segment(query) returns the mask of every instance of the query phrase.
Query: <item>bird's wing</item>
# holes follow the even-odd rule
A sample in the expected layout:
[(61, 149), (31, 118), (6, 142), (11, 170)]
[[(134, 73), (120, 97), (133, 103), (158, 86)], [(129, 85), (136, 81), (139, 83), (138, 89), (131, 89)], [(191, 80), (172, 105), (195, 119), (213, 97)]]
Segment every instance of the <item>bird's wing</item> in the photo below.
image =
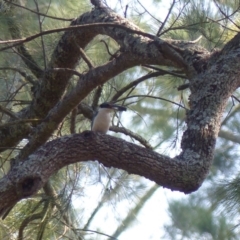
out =
[(98, 111), (95, 111), (91, 122), (91, 130), (92, 130), (94, 119), (97, 115), (98, 113)]

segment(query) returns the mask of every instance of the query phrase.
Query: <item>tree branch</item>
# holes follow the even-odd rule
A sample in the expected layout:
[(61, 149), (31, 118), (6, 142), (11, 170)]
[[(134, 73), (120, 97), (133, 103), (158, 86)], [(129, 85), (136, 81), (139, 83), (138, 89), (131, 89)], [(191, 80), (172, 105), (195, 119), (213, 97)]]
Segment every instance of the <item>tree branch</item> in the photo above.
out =
[[(40, 78), (43, 73), (42, 69), (40, 67), (37, 63), (24, 45), (18, 45), (20, 46), (16, 46), (17, 51), (22, 59), (23, 61), (32, 73), (38, 78)], [(13, 39), (16, 39), (12, 41), (14, 41), (18, 38), (21, 38), (21, 33), (16, 22), (15, 23), (15, 19), (11, 17), (12, 18), (8, 18), (8, 22), (7, 20), (9, 30), (11, 34)]]
[(46, 14), (36, 11), (33, 10), (18, 4), (13, 2), (14, 1), (8, 1), (6, 0), (4, 1), (14, 6), (24, 9), (37, 15), (42, 16), (56, 20), (67, 21), (71, 21), (74, 19), (72, 18), (68, 19), (64, 18), (54, 17), (55, 16), (50, 16)]
[(229, 140), (236, 143), (240, 144), (240, 138), (238, 134), (236, 134), (236, 135), (232, 133), (227, 131), (221, 130), (219, 133), (219, 137), (223, 138), (227, 140)]
[(0, 213), (4, 207), (10, 206), (15, 202), (32, 195), (42, 188), (52, 174), (56, 173), (60, 169), (65, 166), (74, 163), (82, 161), (97, 160), (107, 167), (113, 167), (123, 169), (132, 174), (137, 174), (146, 177), (160, 185), (174, 190), (178, 190), (187, 193), (194, 191), (200, 186), (205, 176), (206, 167), (203, 162), (200, 166), (199, 161), (187, 161), (188, 154), (183, 155), (172, 159), (166, 156), (162, 155), (150, 150), (108, 135), (98, 134), (88, 131), (86, 131), (81, 134), (76, 134), (60, 138), (47, 143), (38, 149), (35, 153), (31, 155), (23, 162), (18, 163), (11, 169), (7, 175), (0, 180)]

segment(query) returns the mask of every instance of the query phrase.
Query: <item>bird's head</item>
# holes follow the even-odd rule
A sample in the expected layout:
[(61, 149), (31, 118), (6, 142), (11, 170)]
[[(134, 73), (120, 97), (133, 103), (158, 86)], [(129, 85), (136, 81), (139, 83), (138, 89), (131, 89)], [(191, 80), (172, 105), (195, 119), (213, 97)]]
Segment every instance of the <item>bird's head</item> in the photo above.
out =
[(101, 109), (105, 109), (103, 108), (107, 109), (110, 109), (120, 111), (126, 111), (127, 109), (126, 107), (120, 106), (109, 102), (105, 102), (103, 103), (98, 107)]

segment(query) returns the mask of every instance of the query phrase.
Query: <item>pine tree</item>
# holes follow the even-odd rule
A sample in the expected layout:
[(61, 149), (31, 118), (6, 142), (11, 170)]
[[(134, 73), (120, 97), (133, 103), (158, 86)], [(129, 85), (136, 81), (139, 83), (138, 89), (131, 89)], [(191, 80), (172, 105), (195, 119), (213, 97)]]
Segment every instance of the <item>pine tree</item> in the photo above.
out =
[[(0, 50), (0, 149), (1, 153), (0, 214), (4, 220), (0, 226), (0, 239), (117, 239), (136, 222), (136, 217), (154, 193), (159, 190), (159, 186), (191, 195), (187, 201), (175, 201), (170, 203), (169, 208), (172, 223), (165, 225), (166, 239), (191, 239), (195, 238), (214, 239), (237, 239), (236, 219), (232, 221), (222, 213), (217, 212), (227, 203), (233, 212), (238, 200), (237, 192), (238, 178), (217, 187), (216, 182), (227, 175), (237, 174), (234, 158), (238, 158), (237, 145), (240, 141), (233, 133), (239, 131), (238, 101), (239, 73), (238, 61), (239, 55), (238, 10), (240, 6), (239, 1), (172, 1), (166, 12), (161, 1), (152, 1), (155, 10), (139, 1), (130, 1), (127, 5), (119, 0), (114, 6), (112, 1), (41, 1), (1, 1), (0, 2), (0, 29), (1, 33)], [(91, 120), (98, 105), (103, 102), (113, 102), (127, 107), (128, 111), (121, 116), (115, 113), (109, 135), (90, 132)], [(142, 177), (152, 180), (153, 184)]]

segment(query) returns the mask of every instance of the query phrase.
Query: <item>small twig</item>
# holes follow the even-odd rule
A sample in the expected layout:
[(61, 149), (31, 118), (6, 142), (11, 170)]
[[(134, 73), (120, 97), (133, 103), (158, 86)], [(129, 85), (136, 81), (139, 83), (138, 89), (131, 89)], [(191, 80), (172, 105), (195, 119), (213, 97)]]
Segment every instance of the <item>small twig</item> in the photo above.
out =
[(0, 100), (0, 102), (9, 102), (7, 103), (12, 102), (17, 102), (25, 104), (29, 104), (32, 102), (30, 101), (18, 100), (10, 99), (12, 100), (7, 99), (9, 100)]
[[(226, 119), (229, 118), (230, 115), (234, 106), (235, 106), (235, 103), (233, 99), (234, 99), (233, 96), (231, 96), (232, 104), (229, 111), (228, 112), (224, 120), (222, 121), (225, 122), (226, 122)], [(238, 99), (238, 101), (239, 101), (239, 100)]]
[(128, 4), (127, 4), (125, 8), (124, 15), (125, 18), (127, 18), (127, 16)]
[[(17, 48), (13, 50), (15, 52), (16, 50), (18, 54), (29, 69), (36, 77), (37, 79), (41, 77), (43, 73), (43, 71), (42, 70), (34, 59), (32, 55), (24, 45), (25, 44), (17, 44), (19, 45), (15, 47)], [(9, 18), (7, 22), (8, 29), (13, 39), (12, 41), (22, 38), (21, 30), (20, 29), (18, 23), (17, 23), (15, 18)], [(11, 45), (7, 43), (7, 47), (5, 48), (12, 48), (12, 46)]]
[(76, 121), (77, 111), (77, 107), (76, 107), (72, 110), (71, 114), (70, 123), (70, 133), (72, 134), (76, 133), (75, 126), (76, 128)]
[(18, 124), (23, 123), (28, 123), (39, 122), (42, 120), (38, 119), (20, 119), (22, 120), (18, 120), (2, 124), (0, 124), (0, 129), (6, 127), (7, 127)]
[(74, 229), (79, 231), (90, 232), (95, 233), (111, 238), (109, 239), (119, 240), (116, 238), (111, 236), (104, 233), (102, 233), (98, 231), (91, 230), (87, 229), (89, 230), (83, 229)]
[(56, 20), (67, 21), (71, 21), (75, 18), (70, 18), (68, 19), (62, 18), (51, 16), (38, 12), (37, 12), (33, 10), (18, 4), (14, 3), (13, 1), (9, 1), (5, 0), (5, 2), (6, 2), (13, 5), (21, 8), (36, 14), (49, 18)]
[(226, 116), (224, 120), (223, 120), (221, 124), (222, 126), (227, 124), (228, 120), (232, 118), (235, 114), (239, 113), (240, 109), (240, 105), (237, 105), (233, 111), (230, 112), (232, 113), (228, 114), (227, 118)]
[(120, 96), (121, 96), (128, 90), (132, 88), (142, 82), (150, 78), (157, 77), (165, 74), (161, 72), (152, 72), (154, 73), (147, 74), (141, 77), (130, 83), (121, 89), (113, 96), (111, 100), (112, 102), (116, 102)]
[[(44, 41), (43, 39), (43, 35), (39, 38), (41, 38), (41, 42), (43, 55), (44, 67), (45, 71), (47, 67), (46, 58)], [(37, 15), (39, 26), (40, 33), (44, 32), (43, 31), (42, 26), (42, 22), (40, 18), (38, 3), (36, 0), (34, 0), (37, 11)]]
[[(231, 17), (231, 15), (227, 16), (229, 15), (225, 14), (221, 8), (216, 1), (217, 0), (214, 0), (214, 3), (215, 5), (225, 18), (228, 20), (235, 26), (239, 29), (240, 27), (233, 21), (232, 21), (230, 17)], [(239, 8), (235, 11), (234, 11), (232, 15), (239, 10)]]
[(131, 131), (130, 130), (123, 127), (112, 126), (111, 125), (110, 130), (115, 132), (118, 133), (122, 133), (136, 140), (140, 143), (145, 147), (149, 149), (153, 149), (153, 148), (146, 139), (145, 139), (139, 135)]
[(102, 39), (102, 40), (99, 41), (102, 42), (103, 42), (107, 50), (108, 54), (112, 57), (114, 57), (115, 54), (112, 54), (110, 51), (108, 46), (106, 42)]
[(24, 230), (30, 222), (31, 222), (37, 219), (41, 219), (45, 214), (48, 208), (49, 204), (49, 203), (47, 200), (44, 204), (44, 206), (41, 212), (39, 213), (34, 214), (26, 217), (22, 222), (19, 228), (18, 236), (18, 240), (23, 240), (24, 238), (23, 234)]
[[(47, 10), (46, 8), (46, 13), (48, 13), (51, 6), (51, 0), (48, 2)], [(45, 16), (43, 16), (42, 22), (44, 22), (45, 18)]]
[(122, 101), (126, 99), (133, 98), (151, 98), (165, 101), (171, 103), (180, 107), (186, 110), (189, 110), (183, 106), (182, 105), (175, 102), (167, 99), (165, 98), (155, 96), (143, 95), (134, 95), (124, 98), (118, 100), (121, 101)]
[(232, 95), (230, 96), (236, 100), (236, 101), (240, 103), (240, 101), (236, 96)]
[(153, 69), (161, 73), (163, 74), (161, 75), (167, 74), (181, 78), (185, 79), (188, 78), (184, 75), (179, 74), (175, 72), (164, 70), (160, 68), (154, 66), (148, 65), (143, 65), (143, 66), (148, 68)]
[[(16, 113), (14, 113), (8, 109), (0, 105), (0, 112), (2, 112), (6, 114), (12, 118), (15, 119), (20, 119), (14, 114)], [(2, 125), (1, 123), (0, 126)]]
[[(0, 147), (0, 149), (10, 150), (8, 149), (15, 150), (22, 150), (22, 148), (18, 147), (6, 147), (8, 148), (4, 147)], [(1, 216), (1, 212), (0, 214)]]
[(16, 90), (16, 91), (11, 94), (8, 98), (9, 99), (8, 102), (13, 101), (12, 99), (15, 98), (15, 97), (18, 93), (24, 86), (28, 84), (29, 83), (24, 83), (20, 85)]
[(8, 101), (15, 102), (14, 104), (13, 102), (13, 106), (24, 105), (31, 104), (31, 101), (15, 100), (10, 100)]
[[(129, 97), (127, 96), (131, 96), (129, 95), (133, 92), (137, 85), (136, 85), (132, 87), (126, 96)], [(123, 107), (125, 104), (126, 100), (123, 100), (122, 105)]]
[(36, 84), (36, 83), (30, 75), (29, 75), (25, 72), (17, 68), (9, 67), (1, 67), (0, 70), (12, 70), (17, 72), (25, 78), (26, 80), (34, 85)]
[(186, 43), (193, 44), (194, 44), (200, 41), (202, 37), (202, 35), (200, 35), (197, 39), (190, 41), (189, 41)]
[(75, 70), (68, 68), (54, 68), (49, 70), (58, 71), (66, 71), (71, 72), (75, 75), (80, 76), (78, 77), (82, 77), (82, 74)]
[[(170, 31), (177, 30), (183, 30), (183, 29), (185, 30), (189, 28), (190, 27), (197, 26), (200, 24), (198, 23), (192, 23), (194, 24), (185, 25), (174, 27), (170, 27), (167, 29), (163, 31), (162, 31), (161, 35), (163, 35)], [(209, 21), (205, 21), (201, 23), (207, 23), (205, 24), (209, 23)]]
[(139, 0), (137, 0), (137, 1), (145, 11), (146, 12), (154, 19), (161, 24), (162, 24), (162, 21), (161, 21), (152, 15), (142, 4)]
[(224, 20), (224, 18), (222, 19), (215, 20), (208, 17), (207, 17), (209, 20), (219, 25), (223, 28), (227, 30), (231, 31), (235, 33), (239, 33), (239, 30), (236, 30), (228, 27), (222, 24), (221, 23), (222, 20)]
[[(174, 146), (171, 148), (175, 149), (176, 147), (177, 142), (179, 135), (179, 124), (180, 126), (179, 121), (180, 108), (178, 106), (177, 111), (176, 126), (176, 132), (175, 136), (171, 145)], [(182, 102), (183, 97), (181, 92), (181, 101), (179, 102)]]
[(92, 69), (94, 66), (90, 59), (89, 57), (88, 59), (88, 57), (82, 48), (79, 48), (80, 54), (83, 59), (86, 63), (88, 65), (89, 69)]
[(101, 96), (103, 88), (102, 90), (102, 86), (98, 86), (95, 92), (93, 97), (92, 108), (95, 110), (97, 107), (99, 103), (99, 100)]
[(180, 85), (177, 89), (179, 91), (184, 90), (188, 88), (189, 88), (190, 85), (191, 84), (188, 83)]
[(158, 31), (156, 35), (159, 36), (160, 36), (160, 34), (166, 23), (169, 17), (176, 2), (175, 0), (173, 0), (173, 1), (167, 15), (164, 20)]
[[(177, 27), (173, 28), (175, 27), (173, 27), (174, 25), (180, 17), (182, 12), (183, 12), (184, 9), (188, 4), (190, 0), (188, 2), (187, 0), (185, 4), (184, 4), (182, 8), (179, 12), (175, 19), (171, 24), (167, 30), (161, 32), (158, 37), (159, 37), (169, 31), (171, 31), (175, 29), (177, 29)], [(186, 30), (186, 28), (184, 27), (182, 28), (181, 26), (180, 29), (182, 29)], [(195, 25), (199, 25), (199, 23), (196, 23)], [(190, 26), (195, 24), (192, 24), (188, 26)]]
[(91, 120), (94, 114), (94, 112), (92, 108), (88, 105), (82, 102), (77, 106), (78, 111), (77, 114), (81, 114), (85, 116), (83, 117), (89, 118), (87, 119)]

